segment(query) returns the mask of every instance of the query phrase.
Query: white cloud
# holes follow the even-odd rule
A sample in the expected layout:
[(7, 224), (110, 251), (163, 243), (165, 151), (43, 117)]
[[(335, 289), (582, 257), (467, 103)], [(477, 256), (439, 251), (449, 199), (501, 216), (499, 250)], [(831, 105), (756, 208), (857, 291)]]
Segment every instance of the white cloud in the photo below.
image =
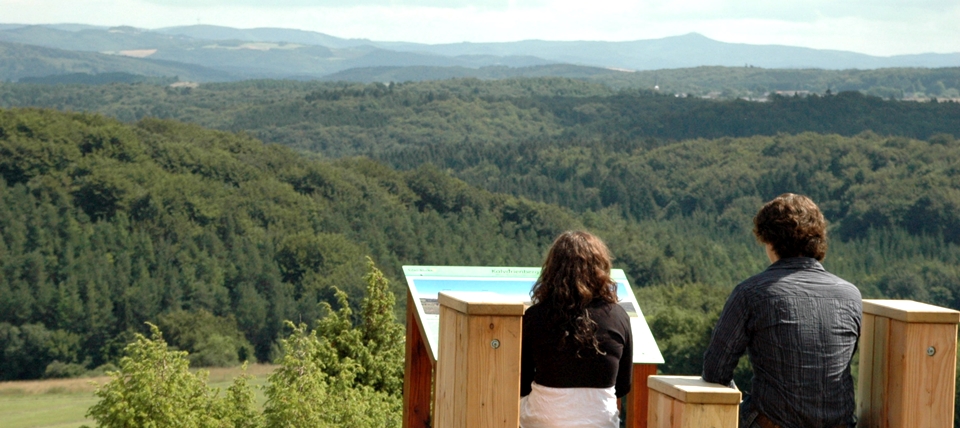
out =
[[(446, 9), (472, 8), (485, 9), (505, 9), (516, 3), (521, 3), (517, 0), (486, 0), (482, 1), (470, 0), (350, 0), (346, 2), (342, 0), (272, 0), (268, 1), (260, 0), (144, 0), (147, 2), (162, 6), (175, 7), (214, 7), (218, 8), (247, 7), (263, 9), (343, 8), (366, 7), (415, 8), (424, 7)], [(523, 3), (537, 3), (536, 1)]]

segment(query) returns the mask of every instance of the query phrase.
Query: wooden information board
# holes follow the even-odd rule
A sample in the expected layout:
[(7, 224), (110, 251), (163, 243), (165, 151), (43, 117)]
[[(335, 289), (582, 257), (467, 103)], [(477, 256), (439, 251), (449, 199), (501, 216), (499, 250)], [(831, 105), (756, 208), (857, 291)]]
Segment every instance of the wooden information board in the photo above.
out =
[[(540, 267), (463, 267), (441, 266), (402, 266), (409, 290), (414, 301), (421, 330), (428, 346), (431, 359), (436, 362), (438, 355), (439, 316), (438, 294), (441, 291), (484, 291), (515, 298), (517, 302), (530, 304), (530, 291), (540, 272)], [(633, 355), (634, 363), (661, 364), (665, 361), (642, 314), (640, 307), (625, 275), (622, 269), (613, 269), (611, 273), (612, 279), (617, 282), (617, 294), (621, 305), (630, 316), (634, 346)]]

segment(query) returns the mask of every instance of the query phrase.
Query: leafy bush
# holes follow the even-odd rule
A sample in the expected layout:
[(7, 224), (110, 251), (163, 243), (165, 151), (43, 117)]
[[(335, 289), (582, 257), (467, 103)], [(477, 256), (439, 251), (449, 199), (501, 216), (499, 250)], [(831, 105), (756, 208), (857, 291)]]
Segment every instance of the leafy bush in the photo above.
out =
[(55, 360), (46, 366), (43, 377), (46, 379), (65, 378), (75, 378), (83, 376), (87, 373), (87, 369), (83, 364), (65, 363)]
[(200, 367), (225, 367), (234, 366), (253, 358), (254, 354), (252, 345), (247, 341), (239, 330), (233, 317), (218, 317), (202, 309), (196, 312), (176, 311), (160, 316), (158, 325), (167, 335), (171, 344), (178, 348), (189, 352), (188, 357), (192, 366)]
[(101, 400), (87, 412), (101, 427), (228, 427), (237, 428), (274, 427), (372, 427), (399, 426), (402, 406), (403, 332), (393, 315), (394, 297), (384, 276), (368, 258), (367, 295), (363, 300), (358, 326), (352, 324), (353, 314), (345, 293), (337, 292), (341, 308), (334, 312), (329, 305), (324, 305), (328, 313), (312, 331), (304, 324), (286, 323), (293, 331), (280, 342), (283, 354), (279, 367), (270, 377), (265, 390), (267, 401), (262, 414), (256, 410), (253, 390), (246, 376), (238, 377), (223, 396), (219, 390), (207, 387), (207, 373), (189, 371), (191, 358), (187, 351), (169, 350), (158, 327), (150, 324), (151, 338), (138, 334), (135, 341), (127, 346), (118, 370), (109, 373), (111, 380), (97, 389), (95, 394)]
[(266, 390), (267, 400), (264, 412), (267, 427), (305, 426), (318, 427), (340, 426), (359, 427), (399, 426), (402, 409), (403, 337), (402, 326), (395, 321), (393, 313), (394, 298), (383, 275), (368, 258), (367, 295), (363, 300), (360, 324), (354, 328), (351, 321), (353, 314), (345, 293), (337, 291), (340, 309), (334, 313), (329, 304), (322, 303), (329, 314), (319, 322), (316, 329), (309, 332), (305, 324), (287, 323), (293, 330), (292, 334), (280, 343), (284, 355)]
[(87, 415), (95, 420), (98, 426), (106, 428), (119, 427), (245, 427), (257, 425), (252, 392), (244, 377), (237, 378), (225, 396), (219, 396), (219, 389), (211, 389), (206, 386), (207, 372), (190, 372), (186, 351), (169, 351), (158, 327), (150, 324), (151, 338), (137, 335), (136, 341), (127, 346), (118, 371), (109, 373), (111, 380), (97, 389), (95, 395), (101, 400), (88, 410)]

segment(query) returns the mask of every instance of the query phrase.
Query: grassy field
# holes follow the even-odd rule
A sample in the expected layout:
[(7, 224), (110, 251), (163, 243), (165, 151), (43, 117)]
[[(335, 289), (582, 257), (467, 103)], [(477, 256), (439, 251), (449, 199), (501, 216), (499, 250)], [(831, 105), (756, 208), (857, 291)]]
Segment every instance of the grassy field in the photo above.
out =
[[(97, 385), (109, 381), (107, 377), (34, 381), (0, 382), (0, 427), (5, 428), (30, 428), (34, 427), (53, 428), (74, 428), (86, 425), (93, 426), (93, 421), (85, 418), (86, 410), (97, 401), (93, 393)], [(209, 385), (225, 390), (241, 371), (237, 368), (217, 368), (209, 369)], [(258, 404), (262, 405), (265, 399), (260, 386), (266, 384), (267, 377), (276, 367), (269, 365), (251, 365), (246, 372), (255, 377), (251, 382), (257, 393)]]

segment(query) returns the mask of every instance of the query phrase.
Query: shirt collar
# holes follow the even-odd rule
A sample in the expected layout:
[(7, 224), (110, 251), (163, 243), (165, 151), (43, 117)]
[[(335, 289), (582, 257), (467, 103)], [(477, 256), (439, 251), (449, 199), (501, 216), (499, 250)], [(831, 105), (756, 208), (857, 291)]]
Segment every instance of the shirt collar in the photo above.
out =
[(768, 267), (767, 270), (786, 269), (810, 269), (825, 270), (822, 266), (815, 258), (807, 257), (792, 257), (788, 258), (782, 258)]

